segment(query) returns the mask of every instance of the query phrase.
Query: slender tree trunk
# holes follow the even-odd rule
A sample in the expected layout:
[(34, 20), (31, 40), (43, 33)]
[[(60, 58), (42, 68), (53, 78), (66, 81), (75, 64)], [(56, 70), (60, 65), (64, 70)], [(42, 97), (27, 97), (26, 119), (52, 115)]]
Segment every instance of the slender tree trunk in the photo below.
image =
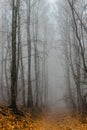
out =
[(22, 57), (22, 49), (21, 45), (22, 47), (21, 40), (21, 33), (20, 20), (20, 0), (19, 0), (18, 5), (18, 60), (17, 64), (18, 62), (17, 67), (17, 74), (18, 76), (18, 71), (21, 63), (21, 76), (22, 88), (22, 92), (23, 104), (25, 107), (25, 86), (24, 75), (24, 71)]
[(24, 74), (23, 60), (22, 57), (22, 50), (21, 37), (21, 33), (20, 20), (20, 0), (18, 2), (18, 54), (17, 67), (17, 76), (18, 74), (19, 68), (21, 64), (21, 76), (22, 88), (22, 92), (23, 104), (25, 107), (25, 87)]
[(17, 83), (17, 75), (16, 70), (17, 72), (16, 59), (16, 38), (17, 24), (17, 3), (18, 1), (13, 0), (12, 3), (12, 59), (11, 74), (11, 103), (10, 107), (13, 107), (11, 108), (16, 109), (17, 108), (16, 103), (16, 97)]
[(24, 107), (26, 105), (25, 100), (26, 96), (25, 98), (25, 82), (24, 73), (24, 69), (22, 57), (22, 48), (21, 51), (21, 76), (22, 84), (23, 88), (22, 86), (22, 91), (23, 103)]
[(7, 62), (8, 54), (10, 46), (9, 47), (10, 40), (9, 35), (7, 35), (7, 39), (8, 45), (6, 54), (5, 59), (5, 76), (7, 88), (8, 101), (9, 104), (10, 102), (10, 94), (9, 85), (7, 72)]
[[(18, 39), (17, 52), (17, 59), (16, 72), (17, 77), (15, 78), (17, 79), (16, 82), (17, 85), (15, 86), (18, 86), (18, 80), (19, 76), (18, 78), (19, 74), (19, 70), (20, 64), (20, 52), (21, 44), (21, 40), (20, 27), (20, 0), (18, 0), (17, 11), (17, 17), (18, 15), (17, 19), (18, 18), (17, 22), (18, 20), (17, 26), (18, 26), (17, 30), (18, 28)], [(16, 92), (17, 94), (17, 89)]]
[(32, 107), (33, 105), (32, 93), (32, 89), (31, 78), (31, 45), (30, 32), (30, 14), (31, 14), (30, 10), (31, 12), (30, 7), (30, 0), (27, 0), (27, 39), (28, 53), (28, 96), (27, 105), (28, 107)]
[[(1, 87), (1, 94), (2, 100), (4, 100), (5, 102), (4, 92), (3, 88), (4, 89), (3, 79), (3, 75), (4, 71), (3, 73), (4, 60), (4, 42), (3, 41), (4, 37), (2, 32), (2, 42), (1, 47), (2, 55), (1, 53), (2, 58), (1, 63), (1, 85), (0, 83)], [(2, 31), (4, 28), (4, 26), (2, 22)], [(5, 20), (3, 17), (2, 15), (2, 20)]]

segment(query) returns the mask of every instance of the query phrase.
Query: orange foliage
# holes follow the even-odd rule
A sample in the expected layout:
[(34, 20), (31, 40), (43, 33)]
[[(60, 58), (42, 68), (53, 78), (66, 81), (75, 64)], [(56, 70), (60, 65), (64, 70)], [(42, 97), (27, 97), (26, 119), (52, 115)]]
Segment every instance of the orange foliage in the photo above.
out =
[(79, 121), (81, 120), (75, 119), (75, 117), (67, 116), (66, 115), (62, 116), (58, 117), (60, 116), (55, 116), (49, 113), (43, 114), (39, 116), (36, 118), (31, 118), (31, 114), (29, 113), (26, 114), (26, 116), (21, 117), (13, 115), (9, 109), (6, 114), (8, 115), (6, 116), (5, 116), (1, 114), (0, 115), (0, 130), (87, 130), (87, 126), (86, 122), (85, 124), (83, 124)]

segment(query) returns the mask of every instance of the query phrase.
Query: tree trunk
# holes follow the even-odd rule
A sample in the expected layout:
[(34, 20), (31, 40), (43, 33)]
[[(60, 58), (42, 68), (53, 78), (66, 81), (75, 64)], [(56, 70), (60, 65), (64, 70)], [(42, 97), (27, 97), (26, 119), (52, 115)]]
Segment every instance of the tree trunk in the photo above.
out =
[(31, 78), (31, 46), (30, 33), (30, 13), (31, 15), (30, 8), (30, 0), (27, 0), (27, 39), (28, 53), (28, 96), (27, 105), (28, 107), (32, 107), (33, 105), (32, 93), (32, 89)]
[(11, 72), (11, 103), (10, 107), (14, 109), (16, 109), (17, 108), (16, 103), (16, 97), (17, 83), (16, 84), (17, 80), (17, 76), (16, 73), (17, 69), (16, 64), (16, 36), (17, 22), (17, 1), (13, 0), (12, 5), (12, 57)]

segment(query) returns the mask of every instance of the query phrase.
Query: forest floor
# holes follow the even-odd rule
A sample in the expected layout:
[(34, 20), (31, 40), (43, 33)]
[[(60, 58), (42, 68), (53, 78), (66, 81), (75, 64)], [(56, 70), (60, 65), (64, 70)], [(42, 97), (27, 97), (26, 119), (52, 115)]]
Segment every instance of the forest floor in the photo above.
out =
[(13, 114), (11, 110), (5, 107), (0, 107), (0, 130), (87, 130), (87, 122), (82, 123), (79, 116), (78, 117), (74, 116), (72, 116), (72, 115), (68, 113), (68, 114), (66, 113), (54, 111), (49, 111), (45, 110), (45, 111), (38, 113), (40, 112), (36, 112), (26, 111), (25, 114), (26, 112), (25, 116), (18, 116)]

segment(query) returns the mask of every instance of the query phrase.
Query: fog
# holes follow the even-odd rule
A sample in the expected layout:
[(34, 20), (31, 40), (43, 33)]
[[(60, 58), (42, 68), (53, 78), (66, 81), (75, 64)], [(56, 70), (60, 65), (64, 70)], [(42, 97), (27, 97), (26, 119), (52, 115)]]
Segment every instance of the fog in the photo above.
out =
[[(40, 39), (45, 37), (45, 38), (47, 42), (47, 61), (47, 70), (45, 71), (49, 71), (47, 73), (48, 76), (46, 78), (48, 77), (47, 81), (48, 83), (48, 105), (51, 107), (65, 107), (66, 105), (65, 106), (64, 96), (66, 92), (65, 77), (65, 69), (64, 64), (65, 66), (64, 56), (62, 46), (59, 40), (59, 32), (57, 28), (59, 26), (55, 17), (56, 8), (57, 10), (59, 5), (56, 7), (56, 5), (60, 2), (58, 1), (54, 0), (49, 0), (47, 1), (42, 1), (41, 3), (41, 8), (43, 3), (44, 5), (43, 9), (44, 8), (41, 12), (43, 13), (38, 13), (42, 15), (42, 17), (40, 19), (41, 24), (39, 24), (39, 31), (43, 31), (42, 26), (44, 27), (45, 26), (45, 29), (43, 33), (41, 35), (38, 31), (38, 39), (40, 36)], [(1, 19), (2, 19), (0, 24), (1, 28), (0, 36), (1, 38), (1, 48), (3, 48), (4, 46), (3, 52), (4, 50), (4, 54), (3, 55), (1, 51), (1, 64), (3, 65), (3, 67), (0, 72), (4, 74), (2, 74), (1, 79), (2, 81), (2, 78), (5, 80), (7, 80), (3, 78), (6, 78), (4, 72), (5, 74), (4, 66), (5, 62), (2, 63), (2, 61), (3, 60), (4, 60), (6, 56), (5, 56), (7, 52), (5, 46), (7, 46), (8, 43), (3, 43), (6, 42), (8, 36), (4, 33), (10, 31), (11, 31), (10, 21), (12, 20), (10, 18), (11, 14), (11, 10), (7, 11), (10, 7), (8, 0), (7, 1), (6, 3), (6, 0), (4, 5), (4, 1), (1, 1), (1, 5), (0, 3), (2, 13), (1, 14)], [(22, 26), (21, 31), (22, 29), (21, 38), (25, 43), (21, 43), (23, 44), (26, 44), (26, 40), (27, 32), (25, 31), (26, 25), (26, 24), (25, 22)], [(1, 86), (3, 84), (4, 84), (3, 89), (1, 87), (1, 93), (4, 91), (1, 95), (5, 94), (5, 100), (3, 101), (7, 102), (6, 100), (7, 94), (5, 91), (7, 91), (6, 84), (7, 83), (3, 81), (3, 83), (1, 80)], [(24, 62), (25, 74), (24, 74), (27, 81), (27, 60), (25, 59), (22, 61)], [(32, 57), (32, 80), (36, 79), (35, 78), (34, 71), (34, 64), (33, 60), (34, 60)], [(26, 22), (26, 13), (27, 12), (23, 12), (23, 18), (21, 13), (21, 20), (25, 21)], [(23, 53), (24, 57), (27, 57), (27, 47), (23, 48)], [(9, 71), (10, 71), (8, 67), (9, 66), (9, 62), (7, 61), (7, 72), (9, 76)], [(25, 86), (25, 92), (27, 95), (27, 86)], [(42, 47), (38, 47), (40, 52), (41, 50), (42, 52)], [(25, 6), (22, 10), (24, 11), (24, 8), (26, 9), (26, 5), (24, 4)], [(1, 97), (1, 102), (3, 100), (2, 96)], [(45, 25), (43, 23), (43, 21), (45, 21)], [(8, 84), (10, 85), (10, 81), (7, 82), (9, 82)], [(46, 33), (45, 35), (43, 34), (45, 32)], [(6, 5), (6, 9), (4, 9), (5, 7)], [(44, 9), (46, 9), (45, 11), (44, 13)], [(32, 54), (34, 53), (32, 50)], [(9, 90), (10, 92), (10, 88), (9, 86)], [(33, 82), (32, 85), (33, 83), (35, 87), (35, 85)], [(7, 25), (8, 23), (9, 25), (9, 26)], [(34, 47), (33, 44), (32, 47)], [(7, 76), (8, 78), (10, 77), (8, 76)], [(20, 97), (19, 100), (21, 100)], [(32, 17), (31, 20), (32, 22)], [(20, 87), (20, 84), (19, 82), (19, 84)], [(57, 15), (59, 15), (58, 13)], [(3, 69), (3, 73), (2, 70)], [(4, 34), (6, 35), (3, 35)], [(19, 81), (20, 82), (20, 79)]]
[(87, 92), (86, 85), (87, 87), (87, 58), (86, 60), (87, 52), (86, 54), (87, 47), (86, 42), (87, 44), (87, 15), (86, 0), (81, 1), (77, 0), (76, 1), (72, 0), (18, 0), (13, 1), (9, 0), (0, 0), (0, 20), (1, 18), (0, 25), (0, 100), (1, 104), (9, 105), (13, 108), (19, 106), (17, 105), (22, 105), (30, 108), (32, 107), (41, 108), (45, 107), (58, 108), (64, 108), (76, 110), (81, 111), (86, 108)]

